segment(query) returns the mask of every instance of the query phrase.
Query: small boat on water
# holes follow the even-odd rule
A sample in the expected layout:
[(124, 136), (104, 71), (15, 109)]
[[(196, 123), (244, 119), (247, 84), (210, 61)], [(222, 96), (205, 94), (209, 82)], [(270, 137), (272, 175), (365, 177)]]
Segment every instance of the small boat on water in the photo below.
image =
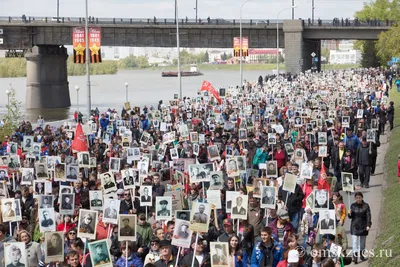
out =
[[(191, 66), (190, 71), (181, 71), (181, 77), (199, 76), (203, 75), (204, 74), (199, 71), (198, 70), (196, 66)], [(162, 72), (162, 77), (178, 77), (178, 72)]]

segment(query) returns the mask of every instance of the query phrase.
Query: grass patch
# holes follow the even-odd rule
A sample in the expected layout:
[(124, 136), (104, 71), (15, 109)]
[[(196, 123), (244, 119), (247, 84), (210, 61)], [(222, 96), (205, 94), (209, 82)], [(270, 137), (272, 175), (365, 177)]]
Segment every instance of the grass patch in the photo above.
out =
[(394, 128), (392, 131), (389, 142), (389, 148), (384, 159), (386, 164), (384, 168), (385, 178), (385, 185), (383, 193), (383, 199), (380, 216), (379, 227), (380, 228), (376, 239), (375, 250), (375, 254), (378, 254), (380, 250), (392, 250), (392, 254), (391, 257), (386, 257), (384, 253), (382, 257), (372, 257), (371, 262), (372, 266), (400, 266), (400, 246), (398, 245), (400, 242), (400, 200), (399, 193), (400, 185), (398, 184), (397, 169), (398, 154), (400, 153), (400, 104), (400, 93), (398, 93), (396, 87), (390, 91), (390, 100), (394, 102), (395, 112)]

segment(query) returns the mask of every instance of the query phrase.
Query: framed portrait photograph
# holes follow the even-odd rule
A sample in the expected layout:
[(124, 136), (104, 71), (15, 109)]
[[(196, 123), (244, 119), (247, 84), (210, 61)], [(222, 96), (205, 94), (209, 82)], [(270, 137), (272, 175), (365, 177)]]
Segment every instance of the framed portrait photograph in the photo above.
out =
[(240, 195), (233, 199), (231, 214), (231, 218), (234, 219), (241, 219), (245, 220), (247, 219), (248, 201), (248, 196), (246, 195)]
[(221, 171), (210, 172), (210, 185), (209, 189), (213, 189), (215, 190), (222, 189), (224, 184), (223, 179), (223, 172)]
[(189, 222), (185, 220), (177, 219), (176, 218), (174, 231), (173, 233), (172, 240), (171, 244), (177, 246), (183, 247), (186, 248), (190, 248), (192, 241), (192, 236), (193, 232), (189, 229)]
[(331, 234), (335, 235), (336, 233), (336, 223), (335, 210), (330, 210), (326, 209), (324, 210), (320, 210), (319, 213), (319, 230), (321, 234)]
[(318, 148), (318, 156), (324, 158), (322, 157), (327, 157), (328, 155), (328, 153), (327, 146), (321, 145)]
[(267, 177), (278, 177), (277, 161), (273, 161), (273, 160), (271, 161), (267, 161), (266, 164), (267, 165), (266, 172)]
[(376, 119), (371, 119), (371, 127), (369, 127), (373, 130), (376, 130), (377, 132), (378, 128), (378, 120)]
[(118, 222), (118, 216), (120, 208), (120, 203), (122, 203), (118, 200), (113, 199), (109, 198), (105, 198), (104, 200), (103, 211), (103, 222), (115, 224), (119, 223)]
[(356, 118), (358, 119), (362, 119), (363, 117), (364, 110), (362, 109), (358, 109), (357, 112)]
[[(177, 148), (173, 148), (168, 151), (170, 151), (171, 159), (178, 159), (179, 157), (178, 151)], [(198, 144), (196, 144), (197, 149), (198, 148)], [(193, 150), (195, 153), (194, 149)], [(197, 152), (198, 154), (198, 149)]]
[(218, 145), (211, 145), (213, 146), (208, 146), (207, 149), (210, 160), (211, 161), (219, 160), (221, 159), (220, 157), (219, 150), (217, 146)]
[(237, 165), (238, 169), (240, 173), (246, 173), (247, 167), (246, 161), (246, 157), (244, 156), (238, 156), (236, 157)]
[(342, 186), (342, 190), (346, 192), (354, 192), (354, 188), (353, 173), (343, 172), (341, 172)]
[(285, 175), (284, 181), (282, 189), (290, 192), (294, 194), (297, 181), (297, 176), (293, 174), (287, 172)]
[(109, 166), (109, 171), (114, 172), (119, 172), (120, 168), (120, 158), (111, 157), (110, 159)]
[(9, 145), (10, 146), (9, 153), (11, 155), (16, 155), (18, 150), (18, 143), (14, 142), (10, 142)]
[(131, 168), (130, 168), (122, 171), (121, 170), (123, 182), (124, 188), (125, 189), (135, 189), (135, 185), (140, 185), (139, 172), (139, 170)]
[(43, 209), (39, 209), (38, 213), (39, 217), (39, 224), (40, 232), (42, 233), (47, 232), (51, 232), (56, 230), (55, 217), (55, 213), (54, 208), (45, 208)]
[(276, 188), (273, 186), (262, 186), (261, 189), (262, 193), (261, 198), (261, 208), (268, 208), (275, 209), (276, 201)]
[(244, 142), (247, 141), (247, 129), (242, 128), (240, 129), (239, 130), (239, 140), (240, 142)]
[(222, 207), (221, 197), (221, 193), (220, 190), (215, 190), (209, 189), (206, 194), (207, 196), (207, 201), (210, 205), (211, 203), (211, 207), (217, 209), (221, 209)]
[(7, 167), (0, 167), (0, 181), (4, 181), (4, 180), (8, 179), (8, 172)]
[(295, 127), (302, 127), (302, 118), (298, 116), (296, 116), (295, 118), (294, 116)]
[(54, 204), (53, 197), (55, 196), (51, 195), (39, 195), (39, 208), (41, 209), (45, 209), (52, 208), (54, 207), (53, 204)]
[(80, 209), (79, 212), (78, 227), (79, 231), (78, 229), (77, 237), (81, 238), (96, 239), (96, 229), (98, 221), (98, 212), (93, 210), (90, 210)]
[(38, 180), (45, 179), (47, 179), (48, 176), (47, 171), (47, 165), (42, 163), (36, 163), (35, 166), (36, 176)]
[(80, 168), (86, 167), (89, 168), (90, 166), (90, 157), (89, 152), (78, 152), (77, 157), (78, 155), (78, 164)]
[(32, 183), (34, 179), (34, 169), (32, 168), (22, 168), (20, 169), (22, 174), (21, 185), (32, 185)]
[(275, 133), (268, 133), (268, 145), (275, 145), (276, 143), (276, 137)]
[(90, 206), (91, 210), (98, 210), (98, 211), (103, 209), (103, 195), (101, 190), (90, 190), (89, 192), (89, 196)]
[(33, 151), (33, 142), (34, 144), (33, 139), (34, 139), (33, 136), (24, 136), (23, 139), (23, 150), (29, 152)]
[(149, 161), (147, 161), (141, 160), (143, 161), (139, 161), (137, 166), (138, 166), (140, 176), (147, 176), (148, 174)]
[(287, 154), (289, 155), (293, 155), (294, 153), (294, 148), (292, 143), (285, 143), (284, 146), (284, 148)]
[(190, 210), (176, 210), (175, 213), (175, 219), (183, 220), (189, 222), (190, 222)]
[(1, 199), (2, 215), (3, 222), (10, 222), (16, 220), (16, 207), (15, 203), (14, 198), (3, 198), (5, 199)]
[(140, 194), (140, 205), (143, 206), (152, 206), (152, 186), (140, 186), (139, 192)]
[(313, 170), (313, 166), (312, 166), (308, 163), (302, 163), (301, 167), (300, 176), (301, 179), (310, 179), (312, 178)]
[(163, 197), (157, 196), (156, 199), (156, 220), (160, 220), (167, 221), (171, 219), (172, 217), (172, 197)]
[(48, 262), (54, 262), (58, 261), (60, 262), (64, 261), (64, 233), (65, 232), (62, 231), (58, 232), (46, 232), (44, 236), (45, 238), (45, 261)]
[(55, 165), (55, 174), (54, 172), (55, 181), (65, 181), (66, 179), (66, 164), (64, 163), (60, 163)]
[(14, 222), (21, 221), (22, 219), (21, 204), (20, 199), (14, 199), (15, 209), (15, 218)]
[(261, 198), (261, 194), (262, 194), (261, 190), (262, 186), (266, 186), (266, 179), (259, 178), (255, 178), (254, 180), (253, 178), (253, 197), (257, 198)]
[(318, 132), (318, 145), (327, 145), (327, 132)]
[(342, 127), (347, 128), (351, 127), (350, 126), (350, 117), (348, 116), (343, 116), (342, 119)]
[(117, 190), (117, 188), (113, 173), (111, 172), (106, 172), (101, 174), (100, 173), (101, 184), (105, 192), (106, 193)]
[(238, 176), (240, 172), (238, 168), (237, 158), (230, 158), (228, 159), (227, 159), (225, 164), (226, 166), (226, 171), (228, 175), (228, 177), (233, 177)]
[(192, 164), (190, 165), (189, 166), (189, 174), (190, 182), (193, 183), (200, 182), (209, 181), (209, 179), (207, 176), (206, 170), (205, 172), (200, 164)]
[(211, 265), (214, 267), (228, 267), (229, 265), (229, 260), (228, 262), (229, 254), (229, 246), (228, 242), (210, 242), (210, 251)]
[(71, 165), (66, 165), (66, 180), (70, 182), (75, 182), (78, 178), (79, 170), (79, 166), (76, 164), (69, 164)]
[(8, 166), (9, 170), (10, 170), (14, 171), (19, 169), (21, 166), (20, 159), (19, 155), (10, 155), (8, 159)]
[(92, 168), (96, 168), (97, 164), (97, 162), (96, 157), (90, 157), (90, 162), (89, 167)]
[(190, 226), (190, 230), (195, 231), (203, 232), (207, 232), (208, 230), (209, 222), (211, 213), (210, 204), (206, 203), (194, 202), (193, 201), (191, 209)]
[(312, 134), (313, 132), (313, 125), (311, 123), (307, 123), (306, 126), (306, 134)]
[(130, 214), (128, 215), (124, 214), (120, 214), (119, 216), (118, 231), (118, 240), (121, 241), (136, 241), (136, 231), (137, 215), (135, 214)]
[(8, 167), (8, 156), (1, 156), (0, 159), (0, 167)]
[(60, 210), (60, 214), (69, 215), (73, 215), (74, 213), (74, 205), (75, 197), (73, 193), (66, 193), (62, 194), (61, 195), (61, 201)]
[(109, 249), (108, 240), (106, 239), (102, 239), (104, 240), (94, 241), (96, 242), (91, 242), (88, 244), (89, 248), (90, 256), (92, 263), (94, 267), (112, 267), (113, 265), (112, 260)]
[(313, 210), (318, 211), (328, 209), (328, 202), (329, 200), (328, 191), (324, 189), (315, 189), (313, 190), (314, 196), (314, 203)]
[(190, 132), (190, 141), (193, 143), (198, 143), (199, 141), (199, 136), (197, 132)]
[(21, 267), (28, 267), (26, 251), (26, 247), (24, 242), (6, 242), (8, 243), (4, 243), (4, 266), (8, 267), (12, 267), (16, 266)]
[(376, 135), (376, 131), (372, 129), (367, 129), (367, 132), (366, 141), (369, 142), (375, 143), (376, 139), (375, 137)]

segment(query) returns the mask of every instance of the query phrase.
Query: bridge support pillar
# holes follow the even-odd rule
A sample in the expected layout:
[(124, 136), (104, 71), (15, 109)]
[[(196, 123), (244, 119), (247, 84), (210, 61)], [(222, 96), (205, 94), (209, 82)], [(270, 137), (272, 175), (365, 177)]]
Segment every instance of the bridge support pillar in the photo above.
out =
[(303, 71), (303, 27), (302, 20), (285, 20), (283, 27), (285, 43), (285, 64), (286, 72), (289, 72), (293, 74), (296, 74)]
[(32, 52), (27, 53), (25, 57), (27, 61), (27, 88), (25, 109), (48, 108), (63, 108), (71, 106), (70, 100), (68, 76), (67, 73), (67, 60), (68, 56), (66, 47), (55, 45), (40, 45), (32, 48)]

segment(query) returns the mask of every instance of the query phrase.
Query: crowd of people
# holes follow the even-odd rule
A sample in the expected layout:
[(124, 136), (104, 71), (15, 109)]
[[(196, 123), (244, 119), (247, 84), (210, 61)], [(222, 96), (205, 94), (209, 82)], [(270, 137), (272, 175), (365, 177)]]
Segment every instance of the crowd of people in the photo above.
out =
[[(363, 199), (362, 188), (368, 188), (375, 170), (380, 138), (387, 128), (393, 129), (394, 103), (388, 100), (392, 72), (381, 69), (351, 69), (353, 70), (260, 77), (256, 83), (247, 82), (241, 87), (214, 90), (210, 84), (196, 96), (170, 100), (167, 104), (160, 100), (157, 107), (130, 107), (126, 104), (120, 114), (115, 110), (94, 111), (88, 122), (82, 123), (82, 116), (77, 113), (74, 122), (67, 122), (58, 128), (47, 125), (41, 117), (37, 128), (23, 121), (13, 134), (1, 140), (0, 186), (1, 204), (0, 244), (1, 266), (71, 266), (168, 267), (172, 266), (225, 267), (342, 266), (367, 259), (366, 240), (372, 224), (370, 207)], [(345, 230), (350, 230), (352, 242), (350, 247)], [(345, 229), (345, 220), (351, 220), (350, 229)], [(347, 193), (353, 203), (342, 200)]]

